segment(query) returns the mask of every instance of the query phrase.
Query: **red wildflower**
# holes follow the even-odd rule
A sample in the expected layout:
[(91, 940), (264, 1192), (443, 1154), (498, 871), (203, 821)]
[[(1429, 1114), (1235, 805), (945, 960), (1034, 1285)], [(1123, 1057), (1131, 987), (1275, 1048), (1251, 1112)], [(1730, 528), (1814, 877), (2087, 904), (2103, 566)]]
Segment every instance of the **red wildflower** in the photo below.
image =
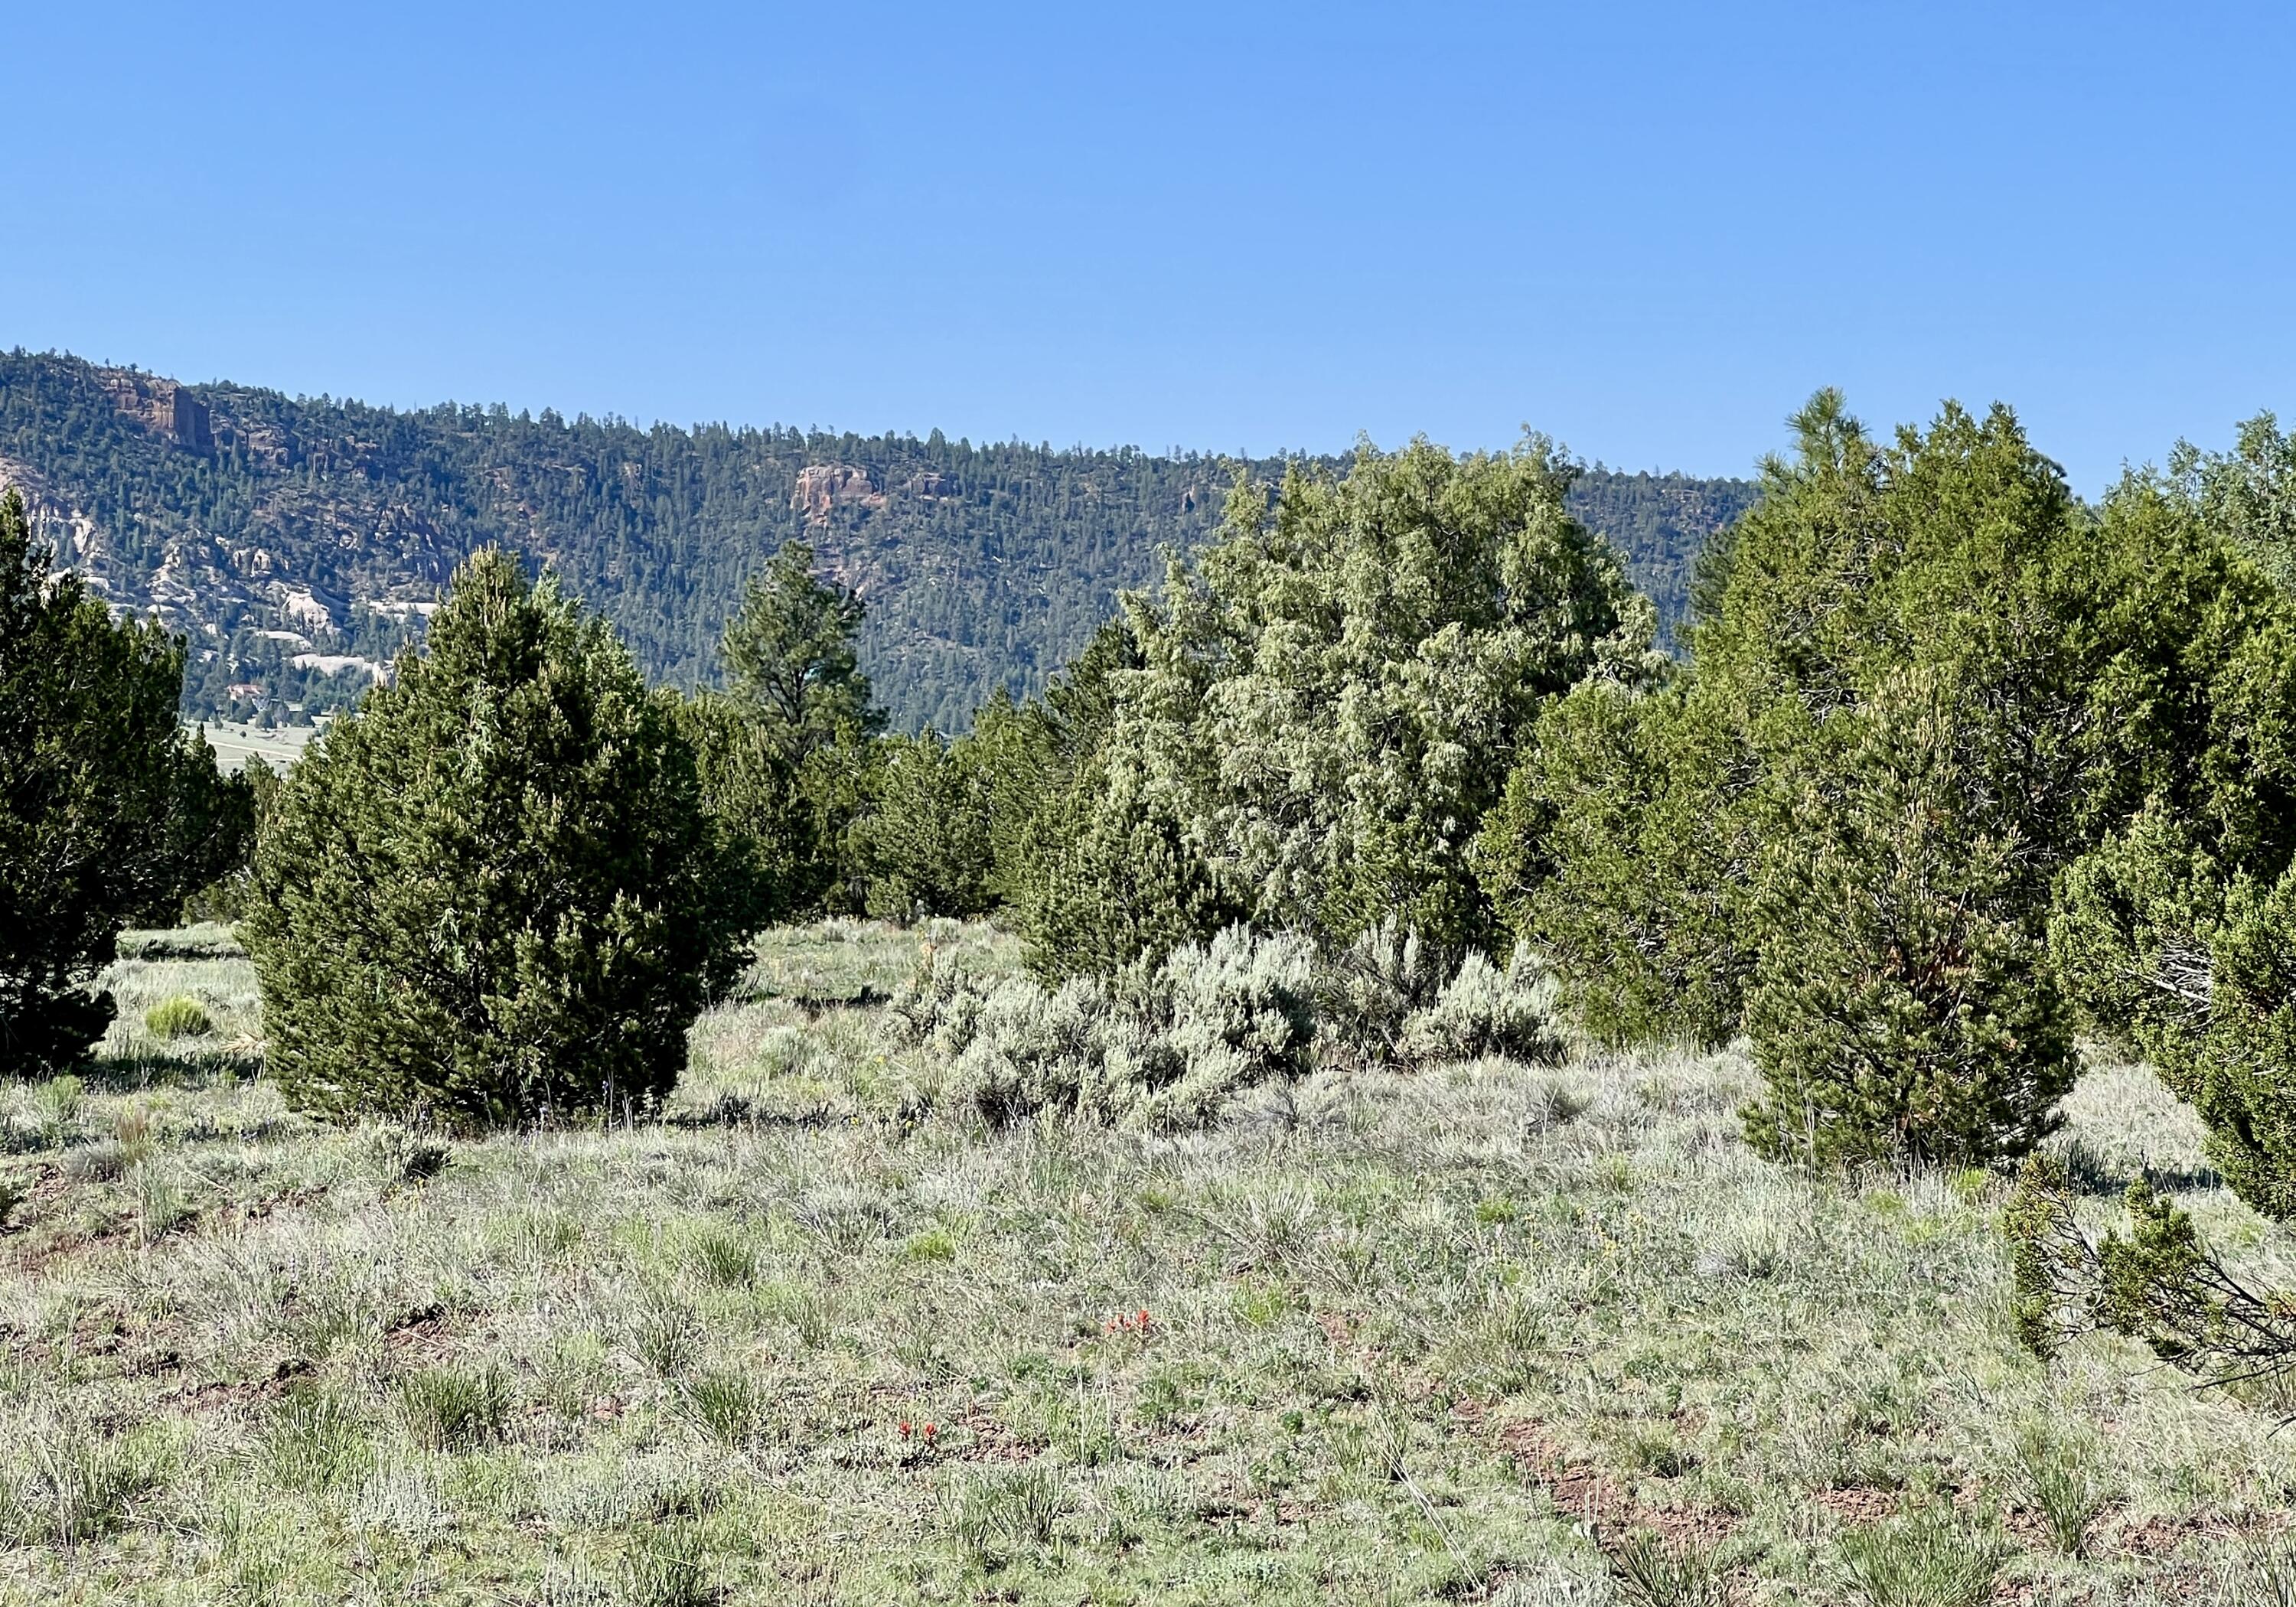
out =
[(937, 1435), (937, 1424), (931, 1422), (928, 1422), (922, 1425), (922, 1434), (927, 1439), (931, 1439)]

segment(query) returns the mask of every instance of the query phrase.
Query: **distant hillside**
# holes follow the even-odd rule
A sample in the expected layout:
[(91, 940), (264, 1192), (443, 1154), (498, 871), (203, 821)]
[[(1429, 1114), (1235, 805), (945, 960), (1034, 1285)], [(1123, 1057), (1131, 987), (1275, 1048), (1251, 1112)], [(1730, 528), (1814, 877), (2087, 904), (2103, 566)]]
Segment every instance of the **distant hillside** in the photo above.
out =
[[(1111, 610), (1114, 592), (1152, 577), (1160, 546), (1195, 543), (1216, 525), (1224, 490), (1240, 466), (1272, 476), (1282, 465), (1208, 455), (1108, 451), (718, 426), (687, 430), (453, 405), (407, 412), (218, 384), (187, 386), (154, 375), (20, 351), (0, 356), (0, 481), (20, 486), (61, 554), (119, 609), (155, 614), (193, 640), (184, 709), (199, 717), (346, 706), (414, 635), (457, 562), (489, 541), (523, 551), (617, 625), (652, 677), (686, 685), (715, 677), (714, 645), (745, 577), (786, 538), (810, 539), (827, 568), (868, 599), (865, 660), (898, 726), (957, 728), (996, 686), (1025, 694), (1065, 661)], [(1751, 500), (1746, 482), (1592, 471), (1573, 490), (1572, 511), (1618, 545), (1669, 623), (1680, 615), (1697, 546)]]

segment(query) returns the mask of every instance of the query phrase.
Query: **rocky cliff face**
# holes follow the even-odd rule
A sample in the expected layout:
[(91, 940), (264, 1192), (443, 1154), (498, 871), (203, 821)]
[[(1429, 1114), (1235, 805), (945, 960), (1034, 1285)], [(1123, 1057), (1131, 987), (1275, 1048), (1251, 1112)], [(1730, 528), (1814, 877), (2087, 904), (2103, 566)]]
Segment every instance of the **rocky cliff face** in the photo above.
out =
[(177, 381), (125, 369), (98, 369), (95, 374), (118, 411), (146, 430), (184, 449), (203, 454), (215, 449), (211, 415), (207, 406)]
[(887, 499), (867, 469), (839, 464), (806, 466), (798, 472), (791, 504), (803, 512), (809, 521), (826, 520), (839, 505), (858, 505), (874, 509), (885, 507)]

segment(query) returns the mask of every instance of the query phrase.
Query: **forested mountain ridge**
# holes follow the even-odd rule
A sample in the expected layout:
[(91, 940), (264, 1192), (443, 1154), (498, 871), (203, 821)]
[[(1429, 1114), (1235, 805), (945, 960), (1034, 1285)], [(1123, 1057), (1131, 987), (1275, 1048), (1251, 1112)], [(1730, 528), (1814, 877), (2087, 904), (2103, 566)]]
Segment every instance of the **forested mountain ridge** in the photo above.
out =
[[(455, 565), (480, 545), (501, 542), (548, 568), (622, 631), (649, 676), (685, 685), (716, 678), (715, 644), (746, 577), (791, 537), (813, 542), (825, 568), (869, 603), (861, 650), (897, 726), (958, 729), (997, 686), (1026, 693), (1069, 658), (1110, 611), (1116, 590), (1152, 578), (1161, 546), (1193, 545), (1217, 526), (1224, 491), (1239, 469), (1273, 479), (1283, 465), (1217, 455), (1077, 448), (712, 425), (686, 429), (451, 405), (405, 411), (218, 383), (193, 385), (59, 355), (0, 353), (0, 480), (23, 488), (40, 531), (115, 609), (155, 615), (193, 639), (184, 702), (193, 717), (348, 705), (418, 629)], [(1592, 471), (1579, 479), (1570, 510), (1616, 544), (1668, 622), (1679, 617), (1696, 548), (1752, 500), (1748, 482)]]

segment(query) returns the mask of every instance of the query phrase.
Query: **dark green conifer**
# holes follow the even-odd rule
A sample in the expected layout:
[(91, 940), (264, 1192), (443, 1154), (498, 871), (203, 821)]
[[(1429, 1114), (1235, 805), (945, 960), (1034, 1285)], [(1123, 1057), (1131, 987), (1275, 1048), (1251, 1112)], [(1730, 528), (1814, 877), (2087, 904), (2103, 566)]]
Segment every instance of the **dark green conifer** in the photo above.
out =
[(37, 1073), (78, 1059), (104, 1030), (114, 1013), (111, 996), (91, 988), (121, 926), (137, 916), (172, 915), (196, 878), (205, 878), (236, 852), (230, 789), (218, 779), (207, 745), (179, 732), (176, 711), (182, 679), (183, 649), (155, 625), (115, 621), (72, 573), (52, 576), (19, 495), (0, 496), (0, 1070)]
[(474, 1127), (658, 1107), (684, 1067), (688, 1026), (737, 964), (736, 936), (753, 911), (703, 805), (694, 757), (667, 695), (649, 693), (619, 640), (548, 584), (530, 590), (514, 557), (488, 549), (462, 567), (419, 657), (312, 745), (267, 809), (255, 860), (256, 906), (242, 928), (262, 983), (270, 1070), (298, 1105), (332, 1114), (381, 1111)]

